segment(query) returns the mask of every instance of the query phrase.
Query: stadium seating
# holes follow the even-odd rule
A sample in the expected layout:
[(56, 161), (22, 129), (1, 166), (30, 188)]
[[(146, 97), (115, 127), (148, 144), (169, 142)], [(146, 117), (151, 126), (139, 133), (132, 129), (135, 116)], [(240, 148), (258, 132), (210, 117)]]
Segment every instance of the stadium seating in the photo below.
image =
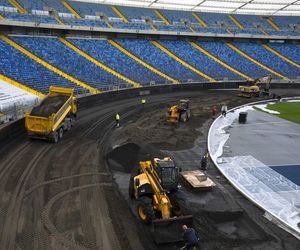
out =
[(43, 23), (54, 24), (58, 24), (56, 20), (53, 17), (44, 15), (30, 15), (32, 14), (26, 15), (19, 14), (17, 13), (6, 12), (4, 13), (0, 14), (6, 18), (6, 19), (10, 19), (15, 21), (30, 22)]
[(221, 42), (206, 42), (202, 41), (204, 42), (196, 42), (206, 50), (221, 60), (225, 62), (229, 65), (243, 73), (253, 78), (257, 78), (259, 76), (265, 76), (269, 74), (270, 73), (256, 64), (248, 60), (227, 46), (225, 43)]
[(241, 77), (235, 73), (224, 67), (212, 59), (193, 47), (189, 42), (177, 40), (178, 41), (165, 41), (160, 41), (165, 47), (185, 61), (187, 62), (196, 68), (207, 74), (215, 79), (222, 80), (226, 77), (226, 78), (231, 79), (241, 79)]
[(8, 0), (0, 0), (0, 6), (11, 7), (13, 6), (10, 4)]
[(300, 47), (296, 45), (292, 44), (269, 44), (269, 46), (278, 52), (292, 60), (297, 63), (300, 64)]
[(44, 10), (51, 7), (52, 9), (53, 7), (56, 11), (64, 13), (70, 13), (62, 3), (62, 1), (58, 0), (18, 0), (18, 1), (25, 9), (29, 11), (34, 10)]
[(82, 81), (99, 88), (106, 85), (112, 84), (116, 84), (122, 81), (116, 77), (97, 66), (80, 55), (62, 43), (56, 38), (26, 37), (12, 37), (14, 41), (15, 41), (27, 49), (59, 69), (69, 74)]
[(142, 84), (146, 85), (150, 83), (150, 81), (155, 81), (159, 83), (164, 83), (165, 81), (164, 79), (143, 66), (120, 51), (110, 44), (105, 40), (95, 40), (71, 39), (70, 41), (78, 47), (96, 59), (102, 62), (107, 66), (113, 69), (122, 74), (130, 79)]
[(255, 59), (271, 68), (272, 69), (285, 76), (289, 76), (293, 78), (295, 78), (300, 75), (300, 69), (290, 64), (272, 53), (266, 50), (261, 44), (257, 43), (235, 43), (236, 46), (241, 50)]
[(151, 30), (151, 28), (149, 24), (143, 23), (132, 23), (116, 22), (112, 22), (113, 27), (121, 29), (127, 29), (144, 30)]
[(186, 81), (189, 79), (197, 81), (204, 80), (202, 77), (195, 73), (190, 70), (177, 61), (166, 54), (154, 45), (150, 41), (144, 40), (122, 39), (115, 40), (128, 50), (146, 62), (163, 72), (167, 75), (177, 80)]
[(129, 20), (136, 19), (143, 19), (146, 17), (150, 18), (154, 21), (161, 21), (161, 19), (156, 15), (152, 9), (140, 8), (128, 7), (122, 6), (118, 6), (118, 8)]
[(103, 21), (99, 20), (83, 19), (69, 18), (61, 18), (61, 20), (64, 24), (68, 25), (79, 26), (99, 27), (108, 28), (107, 24)]
[(73, 83), (51, 71), (41, 65), (23, 54), (5, 42), (0, 39), (0, 73), (6, 76), (30, 87), (39, 91), (43, 93), (48, 93), (49, 88), (51, 85), (58, 86), (74, 88), (78, 91), (82, 90), (81, 87)]
[(71, 1), (73, 2), (69, 2), (73, 9), (82, 17), (83, 17), (86, 15), (96, 16), (97, 12), (99, 14), (101, 13), (108, 17), (120, 18), (119, 17), (112, 9), (111, 6), (107, 5), (91, 3), (83, 2), (79, 2)]

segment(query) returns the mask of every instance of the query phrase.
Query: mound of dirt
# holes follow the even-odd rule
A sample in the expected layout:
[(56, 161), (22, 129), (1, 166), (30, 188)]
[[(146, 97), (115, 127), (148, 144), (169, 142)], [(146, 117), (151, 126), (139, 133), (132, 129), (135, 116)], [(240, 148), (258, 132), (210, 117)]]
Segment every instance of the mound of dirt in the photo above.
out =
[(138, 167), (138, 163), (141, 161), (151, 160), (155, 157), (162, 158), (166, 156), (161, 151), (150, 145), (146, 144), (140, 144), (138, 145), (134, 143), (128, 143), (121, 146), (119, 146), (111, 150), (106, 156), (108, 162), (110, 167), (114, 170), (116, 170), (127, 173), (132, 173), (136, 171)]
[(49, 96), (43, 100), (40, 104), (32, 109), (31, 114), (33, 116), (48, 117), (57, 112), (62, 107), (64, 103), (68, 100), (69, 96), (63, 95), (58, 95), (54, 96)]

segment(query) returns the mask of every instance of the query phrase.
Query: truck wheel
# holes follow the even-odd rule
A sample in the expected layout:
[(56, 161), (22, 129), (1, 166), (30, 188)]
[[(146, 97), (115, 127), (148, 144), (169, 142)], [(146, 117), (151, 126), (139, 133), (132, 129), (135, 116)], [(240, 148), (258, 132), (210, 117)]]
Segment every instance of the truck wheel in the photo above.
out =
[(63, 135), (63, 128), (60, 128), (58, 132), (59, 140), (62, 139)]
[(57, 131), (54, 133), (53, 140), (53, 142), (56, 143), (59, 141), (59, 135)]
[(155, 214), (153, 208), (152, 201), (150, 198), (146, 197), (141, 197), (138, 199), (137, 212), (138, 216), (140, 219), (140, 220), (146, 224), (148, 224), (152, 222), (155, 218)]

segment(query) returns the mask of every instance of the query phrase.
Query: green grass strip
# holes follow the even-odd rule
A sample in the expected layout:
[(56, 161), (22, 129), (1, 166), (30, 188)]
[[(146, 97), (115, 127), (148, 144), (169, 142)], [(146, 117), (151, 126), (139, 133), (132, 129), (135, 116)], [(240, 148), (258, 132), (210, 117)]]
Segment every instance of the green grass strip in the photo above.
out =
[(275, 116), (277, 116), (284, 119), (300, 124), (300, 102), (277, 102), (279, 103), (271, 104), (267, 105), (267, 109), (268, 109), (280, 112), (281, 113)]

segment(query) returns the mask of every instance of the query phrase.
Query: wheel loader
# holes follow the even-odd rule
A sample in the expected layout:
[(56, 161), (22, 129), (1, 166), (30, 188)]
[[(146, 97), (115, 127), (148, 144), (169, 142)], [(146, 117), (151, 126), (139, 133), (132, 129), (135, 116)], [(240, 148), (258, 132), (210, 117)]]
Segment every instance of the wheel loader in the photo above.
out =
[(129, 196), (137, 201), (137, 214), (140, 220), (146, 224), (151, 224), (153, 237), (155, 242), (158, 243), (177, 242), (182, 240), (182, 225), (186, 224), (187, 225), (192, 226), (192, 216), (183, 216), (179, 205), (174, 194), (178, 189), (179, 169), (169, 157), (162, 159), (154, 158), (153, 162), (149, 161), (144, 161), (139, 163), (139, 174), (131, 177), (129, 187)]
[(175, 123), (180, 122), (186, 122), (190, 119), (191, 113), (189, 106), (189, 100), (185, 99), (181, 99), (183, 100), (180, 100), (178, 105), (171, 106), (168, 111), (166, 121), (167, 119), (167, 122)]

